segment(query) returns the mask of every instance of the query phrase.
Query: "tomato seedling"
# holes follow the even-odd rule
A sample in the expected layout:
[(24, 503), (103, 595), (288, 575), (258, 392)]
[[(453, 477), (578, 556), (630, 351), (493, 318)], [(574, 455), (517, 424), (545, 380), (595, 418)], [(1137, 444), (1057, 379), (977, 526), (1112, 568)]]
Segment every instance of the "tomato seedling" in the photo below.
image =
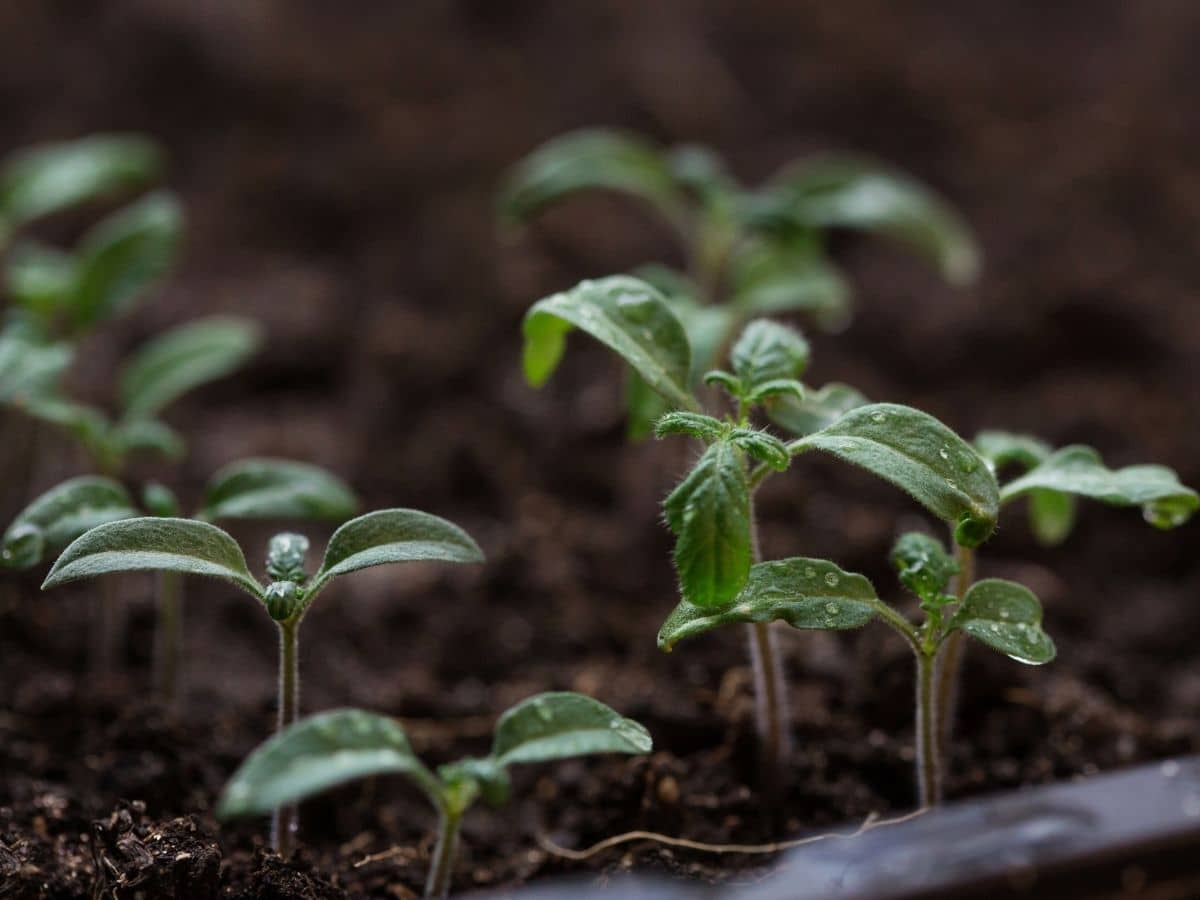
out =
[(438, 830), (425, 889), (426, 898), (445, 898), (450, 890), (462, 816), (480, 798), (494, 807), (506, 802), (511, 791), (507, 769), (514, 764), (543, 762), (597, 753), (647, 754), (653, 747), (647, 729), (592, 698), (569, 691), (536, 695), (502, 713), (495, 727), (491, 752), (485, 757), (464, 759), (429, 770), (413, 752), (402, 725), (394, 719), (357, 709), (342, 709), (311, 716), (280, 732), (254, 751), (231, 778), (222, 795), (216, 815), (222, 819), (265, 814), (333, 786), (359, 778), (388, 773), (406, 774), (429, 800), (438, 815)]

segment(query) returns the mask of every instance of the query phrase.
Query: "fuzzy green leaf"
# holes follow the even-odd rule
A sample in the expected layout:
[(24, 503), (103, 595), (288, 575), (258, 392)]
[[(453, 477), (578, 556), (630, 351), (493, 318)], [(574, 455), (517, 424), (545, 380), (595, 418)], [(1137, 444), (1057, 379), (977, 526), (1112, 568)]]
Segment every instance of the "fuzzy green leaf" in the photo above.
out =
[(137, 350), (125, 366), (120, 379), (120, 394), (125, 416), (137, 419), (153, 416), (187, 392), (201, 385), (228, 375), (237, 369), (259, 346), (262, 338), (260, 328), (246, 320), (229, 317), (214, 317), (189, 322), (155, 337)]
[(78, 328), (85, 329), (130, 309), (143, 295), (163, 278), (173, 263), (181, 240), (184, 222), (182, 210), (175, 196), (166, 192), (154, 192), (108, 217), (88, 232), (81, 244), (73, 302), (73, 319)]
[(734, 371), (741, 380), (745, 393), (750, 394), (768, 381), (800, 379), (810, 359), (809, 344), (798, 331), (767, 319), (757, 319), (746, 325), (731, 350), (730, 358)]
[(527, 380), (535, 387), (543, 385), (557, 366), (565, 348), (565, 337), (572, 327), (580, 328), (616, 352), (656, 391), (677, 408), (693, 408), (697, 405), (688, 390), (691, 378), (691, 351), (684, 328), (663, 297), (646, 283), (628, 276), (612, 276), (604, 279), (583, 281), (573, 289), (539, 300), (528, 312), (524, 321), (524, 369)]
[(136, 419), (118, 423), (111, 428), (108, 435), (108, 441), (113, 453), (122, 458), (132, 453), (147, 452), (158, 455), (170, 461), (177, 461), (183, 458), (186, 448), (183, 438), (173, 429), (161, 421), (150, 419)]
[(276, 518), (318, 519), (340, 521), (349, 518), (357, 510), (358, 502), (352, 490), (341, 480), (326, 470), (314, 465), (289, 460), (265, 458), (250, 458), (228, 464), (216, 472), (207, 484), (199, 516), (207, 520), (227, 518), (253, 519)]
[(658, 646), (668, 653), (677, 642), (730, 623), (784, 621), (798, 629), (835, 630), (857, 628), (869, 622), (876, 615), (878, 600), (872, 585), (864, 576), (844, 571), (832, 562), (806, 558), (789, 558), (754, 565), (744, 588), (731, 603), (717, 608), (703, 609), (683, 600), (663, 624), (658, 635)]
[[(137, 516), (138, 512), (131, 497), (121, 484), (111, 479), (97, 476), (81, 476), (64, 482), (42, 494), (18, 514), (4, 534), (0, 560), (5, 566), (24, 569), (37, 565), (48, 555), (56, 555), (75, 539), (97, 525)], [(37, 553), (30, 552), (36, 546)]]
[(1023, 472), (1035, 467), (1051, 455), (1053, 448), (1043, 441), (1030, 435), (991, 430), (978, 433), (973, 442), (978, 452), (989, 464), (994, 472), (998, 472), (1009, 466), (1018, 466)]
[(960, 567), (953, 557), (948, 553), (940, 540), (922, 532), (910, 532), (903, 535), (896, 541), (891, 554), (892, 563), (898, 574), (901, 583), (925, 603), (939, 605), (944, 590), (951, 577), (958, 573)]
[(217, 807), (217, 817), (222, 820), (267, 813), (339, 784), (368, 776), (393, 773), (409, 775), (436, 801), (441, 792), (435, 777), (416, 756), (400, 723), (391, 718), (356, 709), (339, 709), (304, 718), (270, 738), (247, 757), (226, 785)]
[(49, 341), (39, 336), (33, 328), (23, 323), (11, 323), (0, 332), (0, 404), (26, 408), (53, 390), (73, 359), (73, 350), (68, 343)]
[(978, 275), (980, 252), (969, 229), (958, 214), (938, 195), (911, 177), (871, 160), (841, 156), (827, 156), (792, 164), (773, 177), (759, 197), (772, 218), (783, 218), (809, 228), (845, 227), (883, 234), (904, 243), (933, 262), (945, 279), (953, 284), (969, 283)]
[(819, 254), (810, 249), (797, 250), (772, 242), (756, 245), (739, 257), (733, 269), (731, 304), (745, 314), (775, 314), (789, 312), (811, 313), (825, 330), (839, 330), (849, 320), (851, 289), (839, 271)]
[(715, 418), (703, 414), (684, 411), (673, 411), (666, 414), (659, 419), (655, 427), (655, 435), (660, 438), (675, 434), (682, 434), (698, 438), (708, 443), (721, 439), (729, 434), (730, 426)]
[(973, 448), (937, 419), (916, 409), (893, 404), (874, 404), (852, 410), (829, 426), (798, 441), (792, 449), (819, 449), (862, 467), (906, 491), (932, 513), (956, 528), (956, 541), (965, 546), (976, 547), (988, 538), (995, 529), (999, 506), (998, 488), (989, 467)]
[(12, 301), (39, 317), (41, 321), (48, 322), (68, 305), (76, 283), (76, 262), (73, 256), (39, 242), (28, 240), (16, 244), (9, 253), (5, 274), (6, 291)]
[(806, 391), (802, 383), (793, 379), (773, 379), (760, 384), (744, 398), (751, 405), (760, 405), (777, 398), (783, 397), (802, 402), (806, 395)]
[(1000, 492), (1001, 502), (1006, 503), (1037, 489), (1047, 489), (1091, 498), (1114, 506), (1141, 506), (1146, 521), (1158, 528), (1167, 529), (1184, 524), (1200, 506), (1200, 495), (1180, 483), (1174, 470), (1160, 465), (1136, 465), (1114, 470), (1105, 467), (1099, 453), (1092, 448), (1080, 444), (1061, 448), (1025, 475), (1005, 485)]
[(547, 206), (579, 191), (599, 189), (627, 193), (647, 201), (674, 222), (680, 222), (684, 202), (667, 162), (657, 148), (639, 137), (610, 130), (588, 129), (562, 135), (544, 144), (520, 162), (511, 173), (500, 197), (500, 212), (507, 221), (521, 221), (529, 218)]
[(491, 757), (502, 765), (539, 762), (597, 753), (646, 754), (652, 749), (651, 737), (644, 727), (631, 719), (625, 718), (603, 703), (581, 694), (570, 692), (548, 692), (529, 698), (513, 706), (500, 717), (495, 728)]
[(722, 604), (733, 598), (746, 582), (751, 566), (750, 495), (741, 451), (728, 442), (720, 441), (709, 446), (690, 473), (665, 500), (664, 508), (668, 525), (677, 537), (674, 558), (683, 597), (695, 605), (707, 609)]
[(766, 464), (776, 471), (783, 471), (787, 469), (791, 459), (787, 446), (775, 436), (767, 432), (751, 428), (739, 427), (732, 430), (729, 435), (729, 441), (757, 460)]
[(1036, 596), (1023, 585), (999, 579), (984, 579), (971, 586), (949, 623), (950, 630), (960, 629), (993, 648), (1008, 655), (1015, 660), (1029, 664), (1041, 664), (1051, 661), (1056, 654), (1054, 643), (1042, 629), (1042, 608)]
[(153, 142), (137, 135), (94, 135), (76, 140), (41, 145), (22, 150), (5, 160), (0, 169), (0, 221), (14, 227), (46, 215), (107, 195), (144, 185), (160, 176), (163, 166), (162, 153)]
[(806, 390), (800, 398), (785, 395), (768, 398), (765, 407), (769, 418), (778, 426), (799, 437), (803, 437), (830, 426), (850, 410), (866, 405), (869, 401), (861, 392), (847, 385), (835, 382), (827, 384), (817, 390)]
[(169, 571), (215, 577), (231, 581), (258, 598), (263, 597), (263, 589), (249, 572), (241, 549), (227, 533), (210, 524), (194, 520), (175, 518), (140, 517), (102, 524), (85, 533), (66, 548), (53, 566), (43, 585), (43, 589), (104, 574), (140, 571)]

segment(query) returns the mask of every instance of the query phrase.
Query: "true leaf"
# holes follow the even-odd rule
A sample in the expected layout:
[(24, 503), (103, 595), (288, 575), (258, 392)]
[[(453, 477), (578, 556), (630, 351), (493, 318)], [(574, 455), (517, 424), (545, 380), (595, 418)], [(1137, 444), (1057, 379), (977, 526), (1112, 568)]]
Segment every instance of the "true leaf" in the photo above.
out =
[(606, 705), (589, 697), (574, 692), (551, 692), (537, 695), (515, 705), (501, 716), (495, 728), (491, 756), (502, 765), (537, 762), (598, 753), (644, 754), (652, 750), (652, 741), (646, 729), (637, 722), (623, 717)]
[(903, 535), (896, 541), (892, 551), (892, 562), (901, 582), (925, 603), (938, 603), (951, 577), (959, 572), (959, 565), (947, 551), (940, 540), (922, 532), (910, 532)]
[(775, 314), (789, 312), (811, 313), (825, 330), (837, 330), (844, 326), (849, 318), (851, 289), (838, 270), (818, 253), (808, 248), (798, 251), (778, 242), (764, 242), (743, 252), (736, 261), (732, 272), (731, 304), (745, 314)]
[(5, 274), (6, 290), (12, 301), (38, 316), (41, 321), (49, 323), (57, 313), (67, 305), (76, 283), (76, 261), (71, 255), (36, 241), (23, 241), (14, 246), (9, 253)]
[[(136, 516), (138, 512), (131, 497), (121, 484), (111, 479), (97, 476), (81, 476), (64, 482), (42, 494), (17, 515), (5, 533), (0, 557), (6, 565), (18, 568), (28, 568), (40, 563), (46, 554), (56, 554), (81, 535), (97, 525)], [(26, 554), (24, 559), (19, 559), (16, 550), (20, 544), (30, 548), (36, 542), (38, 553)], [(31, 529), (38, 533), (38, 541), (30, 542)]]
[(143, 185), (158, 177), (163, 167), (162, 153), (153, 142), (137, 135), (94, 135), (76, 140), (41, 145), (23, 150), (5, 160), (0, 169), (0, 220), (15, 226), (101, 196)]
[(732, 430), (729, 435), (729, 441), (757, 460), (766, 464), (777, 471), (783, 471), (788, 468), (791, 458), (787, 446), (772, 434), (752, 428), (739, 427)]
[(1033, 468), (1050, 456), (1053, 450), (1050, 445), (1033, 436), (992, 430), (980, 432), (974, 439), (974, 445), (979, 453), (991, 466), (995, 473), (1011, 465), (1019, 466), (1023, 471)]
[(227, 375), (236, 370), (257, 348), (261, 341), (261, 329), (246, 320), (226, 317), (214, 317), (189, 322), (158, 336), (139, 348), (126, 365), (120, 379), (120, 394), (125, 416), (136, 419), (151, 417), (189, 390)]
[(165, 275), (173, 262), (181, 239), (183, 220), (181, 207), (174, 196), (164, 191), (148, 195), (105, 219), (87, 233), (81, 244), (73, 302), (73, 318), (77, 328), (84, 329), (128, 310)]
[(357, 499), (349, 487), (334, 475), (317, 466), (283, 459), (252, 458), (234, 462), (217, 471), (207, 485), (199, 516), (207, 520), (226, 518), (289, 518), (343, 520), (354, 514), (358, 505)]
[(669, 652), (675, 643), (729, 623), (783, 621), (799, 629), (835, 630), (857, 628), (871, 620), (877, 614), (878, 600), (872, 585), (864, 576), (844, 571), (832, 562), (806, 558), (790, 558), (753, 565), (745, 586), (733, 601), (717, 608), (701, 608), (683, 600), (663, 624), (658, 635), (659, 648)]
[(827, 384), (817, 390), (806, 390), (802, 397), (782, 395), (768, 398), (765, 407), (771, 421), (798, 437), (803, 437), (828, 427), (850, 410), (866, 405), (869, 401), (861, 392), (847, 385), (835, 382)]
[(340, 709), (311, 716), (293, 724), (264, 742), (243, 762), (225, 787), (217, 808), (217, 817), (222, 820), (267, 813), (281, 806), (298, 802), (308, 796), (339, 784), (367, 776), (394, 773), (411, 775), (428, 794), (439, 795), (435, 777), (416, 756), (401, 725), (393, 719), (358, 709)]
[(1200, 495), (1180, 483), (1174, 470), (1160, 465), (1135, 465), (1116, 470), (1108, 469), (1095, 449), (1081, 445), (1072, 445), (1058, 450), (1023, 476), (1006, 484), (1001, 490), (1000, 497), (1003, 504), (1038, 489), (1054, 490), (1091, 498), (1115, 506), (1142, 506), (1144, 516), (1149, 523), (1160, 528), (1171, 528), (1185, 523), (1200, 506)]
[(808, 365), (810, 354), (808, 342), (796, 330), (766, 319), (757, 319), (746, 325), (731, 350), (730, 358), (734, 371), (741, 380), (744, 392), (750, 394), (768, 381), (799, 379)]
[(698, 438), (708, 443), (721, 439), (729, 434), (730, 428), (727, 424), (715, 418), (703, 414), (685, 411), (673, 411), (665, 414), (658, 421), (655, 427), (655, 433), (658, 438), (674, 434), (682, 434)]
[(43, 589), (104, 574), (137, 571), (173, 571), (188, 574), (206, 575), (231, 581), (260, 599), (264, 591), (248, 570), (243, 553), (231, 536), (213, 525), (195, 520), (172, 518), (142, 517), (102, 524), (85, 533), (66, 548), (53, 566), (43, 585)]
[(918, 410), (894, 404), (872, 404), (849, 411), (831, 425), (796, 442), (792, 449), (819, 449), (863, 468), (903, 489), (935, 515), (954, 526), (957, 542), (975, 548), (994, 532), (999, 508), (998, 488), (989, 468), (974, 449), (938, 420)]
[(683, 597), (700, 608), (712, 608), (733, 598), (746, 582), (751, 566), (750, 494), (741, 451), (723, 440), (710, 445), (690, 473), (665, 500), (664, 508), (668, 525), (677, 537), (674, 558)]
[(623, 192), (644, 199), (676, 223), (681, 221), (683, 201), (670, 168), (658, 149), (638, 137), (610, 130), (588, 129), (565, 134), (544, 144), (519, 163), (510, 175), (501, 195), (500, 206), (502, 216), (511, 221), (523, 221), (550, 204), (578, 191), (599, 189)]
[(527, 380), (535, 387), (543, 385), (557, 366), (563, 354), (566, 336), (573, 326), (580, 328), (618, 353), (650, 386), (676, 407), (693, 409), (696, 405), (688, 390), (691, 373), (691, 352), (684, 328), (661, 295), (646, 283), (628, 276), (612, 276), (604, 279), (583, 281), (573, 289), (539, 300), (528, 312), (524, 321), (524, 369)]
[(1041, 664), (1051, 661), (1056, 653), (1053, 641), (1041, 628), (1042, 608), (1036, 596), (1023, 585), (999, 579), (984, 579), (971, 586), (949, 623), (950, 629), (960, 629), (995, 649), (1021, 662), (1032, 664)]

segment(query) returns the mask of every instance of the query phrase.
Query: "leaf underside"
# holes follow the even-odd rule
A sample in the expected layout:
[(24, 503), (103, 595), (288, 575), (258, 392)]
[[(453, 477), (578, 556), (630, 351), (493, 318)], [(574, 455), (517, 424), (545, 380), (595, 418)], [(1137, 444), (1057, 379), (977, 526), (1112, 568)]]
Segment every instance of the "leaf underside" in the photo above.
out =
[(358, 505), (357, 498), (347, 485), (331, 473), (317, 466), (290, 460), (263, 458), (250, 458), (229, 464), (216, 472), (206, 488), (201, 516), (209, 520), (228, 518), (290, 518), (341, 521), (353, 515)]

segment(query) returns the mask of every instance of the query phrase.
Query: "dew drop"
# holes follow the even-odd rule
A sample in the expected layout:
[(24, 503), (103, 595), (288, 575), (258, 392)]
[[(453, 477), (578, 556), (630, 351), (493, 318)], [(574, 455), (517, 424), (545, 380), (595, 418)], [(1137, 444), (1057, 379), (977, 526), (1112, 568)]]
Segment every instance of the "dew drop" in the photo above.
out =
[(836, 615), (839, 610), (838, 604), (831, 602), (825, 604), (825, 608), (827, 612), (831, 615)]
[(551, 712), (542, 701), (535, 701), (534, 705), (534, 709), (536, 713), (543, 721), (548, 722), (552, 720), (552, 714)]
[(948, 450), (946, 447), (942, 447), (939, 451), (939, 456), (944, 460), (950, 460), (950, 455)]
[(647, 322), (654, 310), (653, 302), (649, 296), (632, 294), (621, 294), (616, 301), (618, 309), (625, 318), (633, 322), (641, 324)]
[(837, 586), (839, 582), (839, 578), (837, 574), (833, 572), (828, 572), (824, 577), (824, 581), (829, 587), (833, 587)]
[(999, 609), (999, 615), (1001, 619), (1008, 619), (1010, 614), (1007, 609)]
[(886, 420), (886, 415), (882, 412), (874, 412), (871, 417), (872, 421), (878, 424), (883, 424)]

